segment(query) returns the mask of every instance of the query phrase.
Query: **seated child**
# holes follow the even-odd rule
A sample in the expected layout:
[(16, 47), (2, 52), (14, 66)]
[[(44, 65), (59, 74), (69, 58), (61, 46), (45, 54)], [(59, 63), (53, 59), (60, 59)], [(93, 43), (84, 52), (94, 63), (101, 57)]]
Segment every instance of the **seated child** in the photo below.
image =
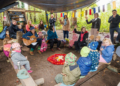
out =
[(98, 45), (98, 42), (94, 41), (94, 42), (89, 43), (88, 47), (90, 48), (89, 58), (90, 57), (92, 61), (92, 63), (90, 71), (91, 72), (97, 71), (97, 70), (99, 63), (99, 59), (100, 55), (97, 49)]
[(47, 44), (43, 35), (42, 42), (40, 50), (41, 52), (45, 52), (47, 49)]
[(74, 42), (78, 40), (78, 38), (77, 34), (73, 31), (73, 33), (72, 40), (70, 40), (69, 45), (71, 48), (74, 44)]
[(114, 50), (114, 45), (112, 43), (110, 39), (105, 38), (103, 41), (104, 44), (102, 46), (100, 50), (101, 52), (100, 58), (99, 62), (103, 63), (107, 63), (111, 62), (113, 54), (115, 49)]
[(68, 53), (65, 57), (65, 63), (62, 70), (62, 73), (57, 75), (55, 78), (55, 81), (58, 83), (63, 83), (61, 84), (56, 86), (74, 86), (76, 82), (80, 77), (80, 71), (79, 67), (75, 61), (77, 57), (72, 53)]
[(80, 55), (81, 53), (81, 57), (78, 59), (77, 63), (79, 66), (81, 72), (81, 76), (86, 76), (90, 70), (91, 68), (92, 62), (90, 57), (88, 56), (90, 52), (90, 49), (87, 47), (83, 47), (81, 50)]
[(86, 39), (87, 45), (92, 42), (94, 41), (94, 35), (91, 35), (87, 40)]
[(96, 39), (95, 39), (98, 43), (98, 45), (97, 50), (100, 51), (100, 49), (102, 42), (100, 39), (101, 37), (100, 36), (96, 36)]
[(22, 25), (18, 25), (19, 31), (20, 31), (24, 33), (24, 30), (22, 29)]
[(12, 47), (12, 49), (11, 58), (15, 66), (16, 64), (17, 66), (17, 62), (20, 62), (20, 65), (25, 67), (28, 72), (28, 73), (32, 73), (32, 70), (30, 70), (30, 64), (28, 60), (27, 59), (27, 55), (26, 57), (21, 54), (20, 44), (18, 43), (13, 43), (11, 47)]

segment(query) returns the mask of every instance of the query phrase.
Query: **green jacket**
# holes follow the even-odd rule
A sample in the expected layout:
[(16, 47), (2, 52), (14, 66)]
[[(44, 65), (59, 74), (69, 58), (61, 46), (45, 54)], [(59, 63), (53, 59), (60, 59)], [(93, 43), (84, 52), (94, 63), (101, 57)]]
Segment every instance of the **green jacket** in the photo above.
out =
[[(66, 74), (66, 76), (63, 76), (63, 80), (64, 84), (69, 85), (76, 83), (77, 81), (80, 77), (81, 72), (80, 71), (79, 66), (74, 69), (71, 71), (70, 72), (70, 68), (68, 64), (64, 64), (63, 68), (62, 73)], [(75, 66), (77, 64), (76, 62)]]

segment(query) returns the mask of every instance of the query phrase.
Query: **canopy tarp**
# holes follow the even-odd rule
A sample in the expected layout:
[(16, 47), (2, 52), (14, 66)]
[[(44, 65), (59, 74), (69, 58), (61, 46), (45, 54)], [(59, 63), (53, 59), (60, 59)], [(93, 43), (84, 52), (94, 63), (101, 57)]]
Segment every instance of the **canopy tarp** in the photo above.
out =
[[(98, 0), (20, 0), (20, 1), (28, 3), (28, 4), (41, 9), (49, 11), (58, 12), (63, 12), (73, 10), (87, 6), (91, 4), (96, 1)], [(0, 0), (0, 9), (5, 7), (6, 6), (15, 2), (17, 0)]]

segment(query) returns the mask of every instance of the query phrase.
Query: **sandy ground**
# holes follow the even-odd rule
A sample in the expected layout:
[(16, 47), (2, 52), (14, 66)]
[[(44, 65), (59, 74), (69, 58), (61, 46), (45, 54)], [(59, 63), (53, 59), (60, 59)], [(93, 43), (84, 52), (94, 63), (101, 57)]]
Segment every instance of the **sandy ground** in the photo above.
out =
[[(79, 59), (80, 55), (80, 54), (76, 52), (75, 51), (75, 50), (67, 48), (62, 48), (61, 51), (56, 50), (56, 48), (54, 48), (55, 51), (53, 52), (49, 50), (51, 49), (46, 49), (48, 50), (40, 55), (35, 51), (34, 54), (35, 54), (34, 56), (30, 56), (29, 52), (22, 52), (23, 55), (28, 56), (28, 61), (29, 59), (33, 72), (32, 74), (31, 72), (31, 76), (32, 76), (34, 80), (41, 78), (44, 78), (45, 79), (45, 83), (42, 85), (40, 86), (54, 86), (56, 84), (54, 79), (57, 74), (61, 73), (62, 69), (63, 66), (61, 65), (54, 65), (47, 61), (47, 58), (51, 55), (56, 54), (54, 53), (60, 54), (61, 52), (61, 54), (65, 53), (66, 54), (70, 52), (73, 52)], [(105, 70), (101, 72), (94, 77), (89, 80), (85, 83), (80, 86), (117, 86), (117, 85), (120, 80), (120, 74), (113, 72), (107, 69), (105, 69)], [(2, 71), (0, 73), (0, 86), (15, 86), (21, 82), (17, 82), (17, 79), (16, 74), (13, 68), (10, 63), (7, 63), (5, 59), (4, 61), (0, 61), (0, 68), (2, 68)], [(60, 39), (64, 38), (63, 37), (62, 31), (60, 30), (57, 31), (57, 32)], [(114, 65), (118, 67), (120, 67), (120, 64), (118, 64), (115, 62), (113, 62), (113, 66)], [(70, 31), (70, 37), (69, 37), (71, 40), (72, 36), (71, 32)], [(0, 45), (2, 45), (2, 41), (0, 41)], [(119, 57), (117, 60), (120, 61)], [(1, 58), (6, 58), (5, 56)], [(104, 34), (99, 34), (102, 35)]]

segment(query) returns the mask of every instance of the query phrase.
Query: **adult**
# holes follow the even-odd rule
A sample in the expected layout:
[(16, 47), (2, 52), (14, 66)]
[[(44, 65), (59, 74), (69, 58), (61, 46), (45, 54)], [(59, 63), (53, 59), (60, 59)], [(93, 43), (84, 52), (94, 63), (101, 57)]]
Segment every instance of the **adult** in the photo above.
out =
[(44, 26), (43, 21), (40, 21), (39, 25), (38, 26), (39, 31), (40, 30), (44, 30)]
[(120, 18), (118, 14), (117, 15), (117, 10), (112, 10), (112, 14), (114, 14), (109, 18), (108, 22), (110, 23), (110, 30), (111, 40), (113, 43), (114, 32), (115, 30), (118, 34), (117, 39), (116, 38), (116, 43), (118, 43), (120, 38), (120, 33), (119, 26)]
[(17, 21), (16, 20), (12, 20), (12, 23), (10, 27), (9, 28), (9, 34), (10, 38), (16, 39), (16, 33), (19, 29), (17, 25)]
[(59, 49), (61, 42), (60, 40), (59, 40), (55, 30), (54, 31), (54, 27), (52, 26), (48, 27), (50, 28), (47, 33), (48, 34), (48, 38), (47, 39), (49, 44), (50, 42), (50, 48), (53, 52), (54, 50), (53, 49), (54, 43), (57, 43), (57, 49), (60, 50), (60, 47)]
[(74, 41), (76, 42), (74, 43), (76, 51), (80, 51), (82, 46), (86, 46), (87, 45), (86, 41), (88, 38), (88, 32), (87, 32), (85, 27), (83, 27), (82, 26), (81, 31), (78, 31), (76, 30), (77, 26), (76, 24), (74, 31), (75, 33), (79, 34), (79, 36), (78, 41)]
[(95, 39), (98, 34), (100, 29), (101, 21), (101, 19), (97, 17), (99, 17), (99, 14), (97, 13), (94, 14), (94, 19), (92, 19), (92, 20), (88, 22), (88, 18), (86, 17), (85, 16), (87, 24), (93, 23), (92, 24), (91, 31), (91, 35), (95, 35), (94, 36)]
[(33, 26), (31, 20), (28, 20), (26, 26), (26, 31), (29, 32), (30, 31), (30, 27), (32, 27)]
[(34, 27), (30, 27), (30, 31), (24, 34), (23, 37), (24, 38), (28, 40), (32, 40), (31, 41), (34, 39), (30, 38), (30, 36), (35, 35), (37, 39), (38, 40), (34, 43), (32, 43), (28, 46), (26, 47), (30, 48), (30, 55), (34, 55), (33, 51), (34, 51), (37, 45), (38, 45), (38, 53), (41, 54), (40, 49), (41, 44), (42, 40), (39, 38), (37, 38), (38, 36), (36, 32)]
[(67, 16), (66, 14), (64, 17), (64, 20), (62, 22), (60, 18), (60, 22), (63, 26), (63, 30), (64, 38), (65, 39), (67, 35), (67, 38), (69, 38), (69, 36), (70, 24)]
[(54, 14), (51, 14), (51, 18), (49, 20), (50, 26), (53, 26), (55, 31), (56, 31), (56, 29), (55, 24), (56, 20), (53, 15)]

